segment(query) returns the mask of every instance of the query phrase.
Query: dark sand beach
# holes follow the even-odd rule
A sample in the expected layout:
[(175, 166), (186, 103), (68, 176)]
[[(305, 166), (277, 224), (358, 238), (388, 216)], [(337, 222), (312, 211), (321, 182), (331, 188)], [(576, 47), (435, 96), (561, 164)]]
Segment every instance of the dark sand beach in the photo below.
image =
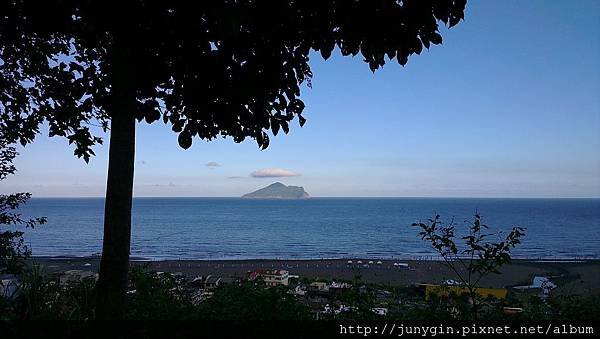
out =
[[(359, 275), (363, 282), (393, 285), (407, 285), (415, 283), (439, 283), (446, 279), (456, 279), (454, 274), (439, 261), (415, 260), (402, 261), (394, 260), (382, 260), (381, 264), (375, 263), (365, 266), (370, 259), (353, 259), (353, 265), (348, 264), (346, 259), (286, 260), (198, 260), (132, 261), (132, 265), (144, 265), (149, 270), (184, 274), (188, 276), (205, 275), (210, 274), (223, 277), (245, 277), (248, 271), (259, 269), (284, 269), (302, 278), (318, 278), (331, 280), (335, 279), (352, 280)], [(482, 280), (481, 287), (505, 287), (530, 283), (535, 275), (548, 276), (560, 287), (555, 292), (568, 294), (579, 293), (600, 293), (600, 260), (570, 261), (515, 260), (501, 269), (502, 274), (494, 274)], [(41, 265), (47, 273), (55, 273), (70, 270), (84, 270), (97, 271), (99, 267), (99, 258), (95, 257), (59, 258), (35, 257), (30, 262)], [(394, 266), (394, 262), (408, 264), (408, 268)], [(357, 260), (362, 260), (362, 265), (357, 264)]]

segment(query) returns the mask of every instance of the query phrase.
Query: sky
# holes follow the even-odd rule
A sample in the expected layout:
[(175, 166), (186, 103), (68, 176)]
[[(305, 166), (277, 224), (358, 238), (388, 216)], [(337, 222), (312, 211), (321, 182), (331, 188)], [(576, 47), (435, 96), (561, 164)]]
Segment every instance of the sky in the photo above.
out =
[[(302, 86), (307, 122), (302, 129), (294, 120), (290, 133), (272, 137), (270, 147), (262, 152), (252, 139), (238, 145), (228, 138), (208, 142), (196, 138), (191, 149), (183, 150), (177, 145), (177, 135), (161, 122), (138, 124), (134, 196), (239, 196), (277, 181), (304, 187), (312, 196), (327, 197), (600, 197), (600, 1), (472, 1), (467, 4), (466, 20), (450, 30), (441, 27), (444, 43), (409, 59), (405, 68), (392, 61), (373, 74), (360, 57), (342, 57), (338, 51), (326, 62), (314, 53), (310, 64), (314, 73), (312, 89)], [(46, 134), (38, 137), (34, 143), (22, 149), (15, 163), (20, 172), (0, 184), (0, 192), (29, 191), (36, 197), (67, 196), (104, 196), (109, 145), (94, 148), (97, 155), (88, 164), (72, 155), (72, 149), (64, 138), (49, 138)]]

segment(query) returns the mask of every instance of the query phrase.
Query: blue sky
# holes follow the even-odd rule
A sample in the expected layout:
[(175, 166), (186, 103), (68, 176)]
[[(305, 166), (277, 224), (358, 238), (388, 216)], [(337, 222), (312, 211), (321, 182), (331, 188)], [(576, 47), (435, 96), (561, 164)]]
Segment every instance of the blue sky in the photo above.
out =
[[(262, 152), (251, 139), (237, 145), (230, 139), (207, 142), (196, 139), (191, 149), (184, 151), (177, 146), (177, 136), (161, 123), (138, 125), (135, 185), (135, 196), (238, 196), (276, 181), (303, 186), (312, 196), (424, 196), (457, 197), (600, 197), (600, 1), (508, 1), (470, 1), (467, 6), (466, 20), (451, 30), (442, 29), (444, 44), (411, 58), (404, 69), (393, 61), (373, 75), (360, 58), (343, 58), (337, 53), (325, 63), (317, 54), (310, 59), (314, 75), (312, 89), (303, 88), (302, 97), (306, 104), (305, 117), (309, 120), (302, 129), (294, 122), (290, 134), (272, 138), (270, 148)], [(42, 135), (22, 151), (16, 162), (19, 173), (3, 182), (0, 192), (29, 191), (36, 196), (104, 196), (108, 147), (96, 147), (97, 156), (88, 164), (74, 157), (66, 140)], [(271, 173), (294, 176), (270, 177)]]

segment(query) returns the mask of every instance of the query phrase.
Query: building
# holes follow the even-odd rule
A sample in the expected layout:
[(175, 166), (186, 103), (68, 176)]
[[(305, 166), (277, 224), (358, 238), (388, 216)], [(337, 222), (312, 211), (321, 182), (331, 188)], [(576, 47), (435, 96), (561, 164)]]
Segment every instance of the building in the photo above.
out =
[(351, 285), (347, 283), (339, 283), (334, 281), (328, 286), (328, 290), (330, 294), (335, 295), (340, 295), (348, 292), (351, 291), (352, 285)]
[(196, 289), (200, 289), (204, 288), (204, 277), (202, 276), (196, 276), (188, 283), (188, 287)]
[(209, 289), (215, 288), (219, 286), (221, 282), (221, 278), (210, 275), (208, 275), (204, 281), (204, 288)]
[(222, 285), (237, 283), (239, 279), (231, 277), (219, 277), (211, 275), (204, 276), (206, 277), (201, 276), (197, 276), (187, 283), (187, 287), (193, 289), (211, 289), (216, 288)]
[(325, 282), (312, 282), (309, 286), (309, 290), (313, 292), (327, 292), (329, 291), (329, 287), (327, 283)]
[(513, 290), (521, 292), (528, 291), (539, 292), (537, 295), (543, 299), (547, 298), (552, 290), (558, 287), (553, 283), (547, 277), (535, 276), (533, 280), (531, 285), (519, 286), (513, 286)]
[(264, 281), (267, 286), (280, 286), (278, 285), (289, 286), (289, 272), (286, 270), (268, 270), (260, 269), (254, 271), (250, 273), (248, 279), (253, 280), (260, 278)]
[(289, 272), (285, 270), (267, 270), (262, 276), (262, 277), (264, 281), (267, 286), (276, 286), (280, 285), (287, 286), (289, 283)]
[(297, 285), (291, 293), (296, 295), (299, 296), (305, 296), (306, 294), (306, 290), (305, 286), (301, 285)]

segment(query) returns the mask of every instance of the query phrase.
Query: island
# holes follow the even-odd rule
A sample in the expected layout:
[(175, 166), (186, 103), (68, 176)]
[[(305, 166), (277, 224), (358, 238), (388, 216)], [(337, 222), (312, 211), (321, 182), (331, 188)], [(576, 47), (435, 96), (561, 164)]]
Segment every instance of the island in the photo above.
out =
[(310, 197), (303, 187), (297, 186), (287, 186), (279, 182), (277, 182), (268, 186), (247, 194), (243, 195), (242, 198), (255, 199), (305, 199)]

